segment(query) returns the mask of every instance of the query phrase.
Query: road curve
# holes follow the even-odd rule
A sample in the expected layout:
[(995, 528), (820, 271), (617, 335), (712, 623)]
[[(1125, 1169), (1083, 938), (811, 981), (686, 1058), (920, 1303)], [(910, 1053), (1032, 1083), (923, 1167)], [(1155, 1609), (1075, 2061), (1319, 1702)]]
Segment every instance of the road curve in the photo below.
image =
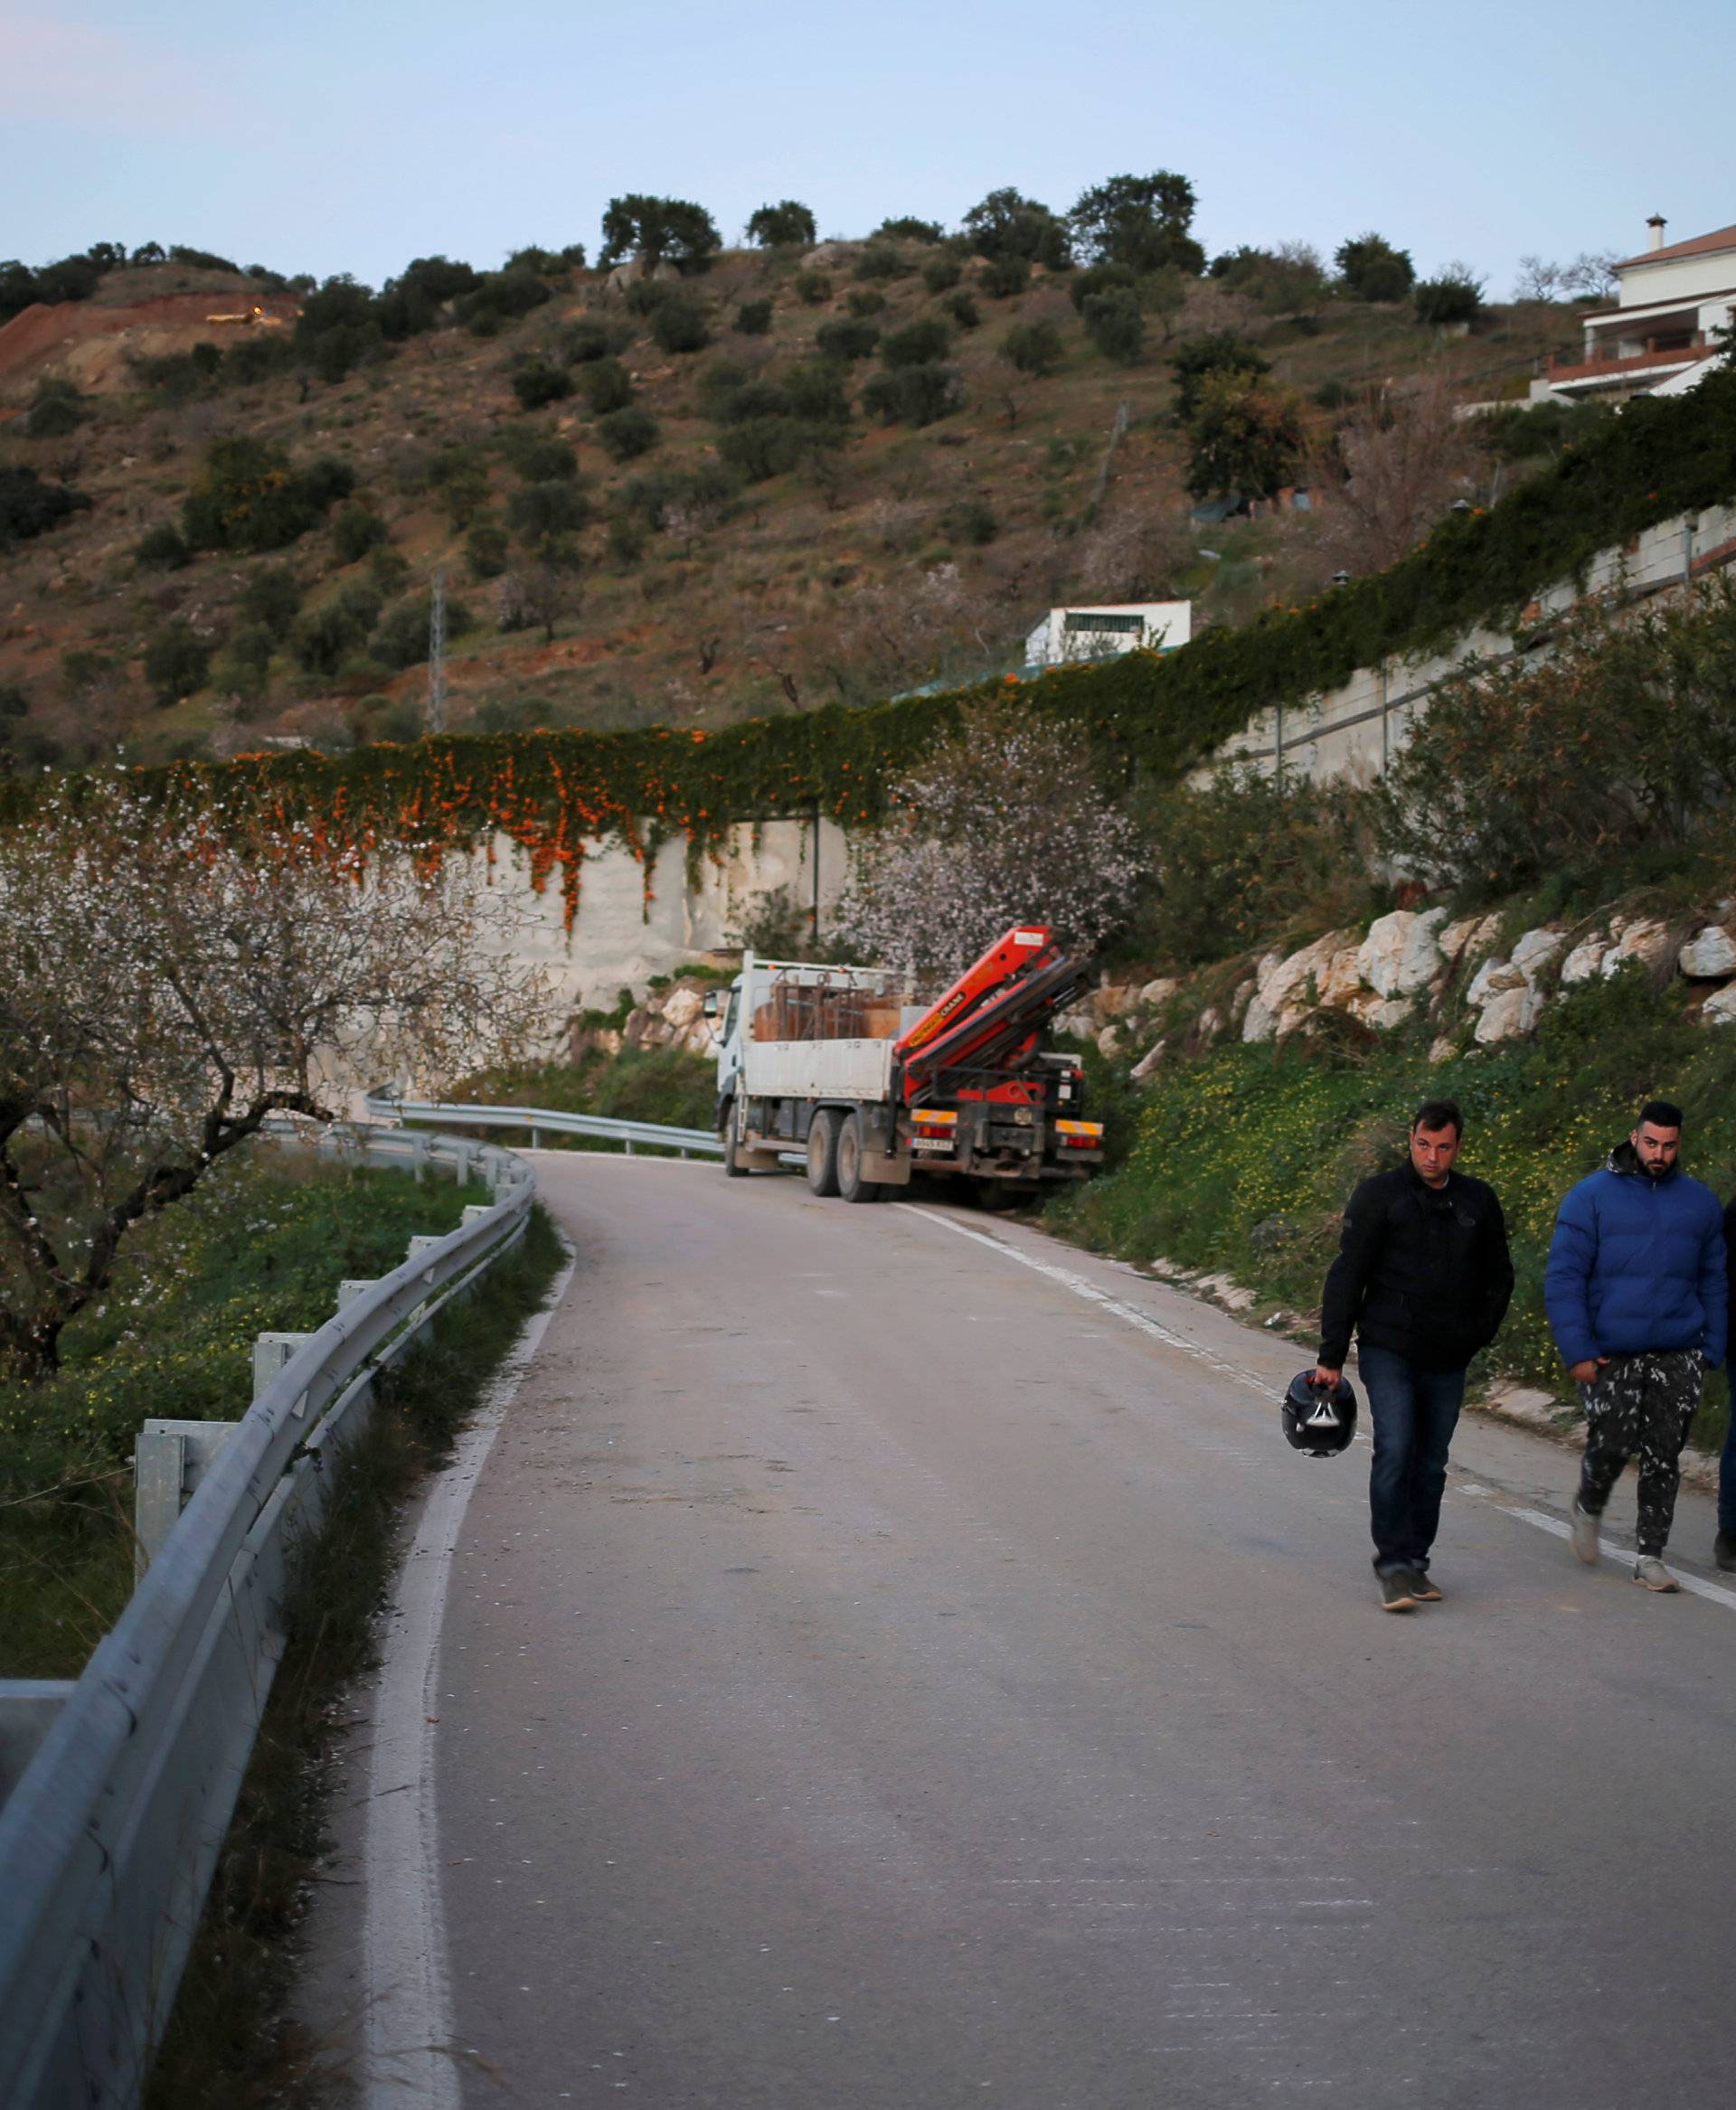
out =
[[(542, 1192), (577, 1248), (577, 1267), (478, 1480), (452, 1560), (433, 1734), (440, 1890), (465, 2105), (609, 2102), (738, 2110), (1156, 2109), (1272, 2104), (1694, 2109), (1728, 2102), (1734, 1596), (1650, 1597), (1613, 1560), (1587, 1572), (1551, 1531), (1572, 1474), (1566, 1453), (1488, 1427), (1465, 1429), (1436, 1564), (1448, 1601), (1404, 1618), (1379, 1613), (1366, 1567), (1365, 1450), (1322, 1465), (1281, 1444), (1274, 1400), (1297, 1352), (1135, 1276), (988, 1217), (915, 1201), (854, 1209), (779, 1175), (728, 1182), (714, 1166), (543, 1154)], [(1710, 1548), (1706, 1504), (1685, 1497), (1678, 1538), (1690, 1557)]]

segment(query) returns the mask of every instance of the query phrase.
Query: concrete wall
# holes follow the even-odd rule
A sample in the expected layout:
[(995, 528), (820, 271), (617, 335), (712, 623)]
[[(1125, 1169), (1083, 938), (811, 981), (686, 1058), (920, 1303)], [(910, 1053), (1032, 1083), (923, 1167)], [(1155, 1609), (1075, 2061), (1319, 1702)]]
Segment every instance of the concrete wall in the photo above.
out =
[[(1358, 672), (1344, 687), (1260, 715), (1212, 755), (1193, 777), (1203, 782), (1223, 761), (1244, 761), (1269, 773), (1276, 767), (1315, 781), (1344, 777), (1370, 782), (1403, 744), (1410, 723), (1442, 681), (1473, 664), (1547, 655), (1547, 642), (1521, 655), (1508, 633), (1480, 629), (1462, 635), (1447, 652), (1413, 660), (1394, 659)], [(1736, 559), (1736, 506), (1723, 506), (1660, 523), (1625, 546), (1599, 552), (1583, 580), (1564, 580), (1540, 594), (1525, 613), (1525, 629), (1566, 612), (1588, 592), (1641, 597)]]

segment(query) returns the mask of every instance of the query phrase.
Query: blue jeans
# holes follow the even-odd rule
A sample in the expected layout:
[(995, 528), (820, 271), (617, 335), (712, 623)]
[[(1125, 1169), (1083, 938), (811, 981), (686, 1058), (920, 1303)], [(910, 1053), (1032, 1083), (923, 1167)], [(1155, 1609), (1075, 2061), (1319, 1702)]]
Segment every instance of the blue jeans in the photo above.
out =
[(1439, 1523), (1449, 1446), (1463, 1401), (1466, 1371), (1427, 1371), (1390, 1349), (1359, 1346), (1359, 1368), (1368, 1396), (1373, 1443), (1370, 1485), (1371, 1522), (1377, 1574), (1401, 1567), (1425, 1571)]
[(1736, 1537), (1736, 1383), (1733, 1383), (1731, 1425), (1721, 1456), (1718, 1502), (1718, 1530), (1721, 1535)]

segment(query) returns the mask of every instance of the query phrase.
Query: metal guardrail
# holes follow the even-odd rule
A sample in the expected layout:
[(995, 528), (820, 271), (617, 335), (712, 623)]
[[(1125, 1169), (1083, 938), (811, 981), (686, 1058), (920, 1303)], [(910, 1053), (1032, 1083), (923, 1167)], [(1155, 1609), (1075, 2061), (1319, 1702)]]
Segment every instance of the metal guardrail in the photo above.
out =
[(576, 1135), (620, 1141), (629, 1155), (637, 1145), (677, 1151), (684, 1158), (691, 1154), (722, 1156), (723, 1141), (712, 1130), (671, 1126), (640, 1121), (531, 1107), (483, 1106), (475, 1104), (400, 1100), (382, 1091), (376, 1091), (365, 1099), (366, 1109), (373, 1118), (416, 1122), (450, 1121), (468, 1126), (528, 1129), (533, 1147), (540, 1147), (542, 1133)]
[(296, 1544), (317, 1527), (333, 1481), (324, 1466), (364, 1425), (376, 1374), (409, 1348), (439, 1307), (524, 1236), (536, 1189), (524, 1161), (495, 1145), (399, 1132), (321, 1137), (321, 1146), (384, 1163), (440, 1163), (463, 1177), (480, 1172), (495, 1199), (446, 1238), (416, 1243), (403, 1266), (357, 1292), (265, 1385), (199, 1484), (118, 1620), (68, 1694), (0, 1814), (0, 2103), (8, 2110), (132, 2110), (164, 2030), (282, 1647), (286, 1579)]

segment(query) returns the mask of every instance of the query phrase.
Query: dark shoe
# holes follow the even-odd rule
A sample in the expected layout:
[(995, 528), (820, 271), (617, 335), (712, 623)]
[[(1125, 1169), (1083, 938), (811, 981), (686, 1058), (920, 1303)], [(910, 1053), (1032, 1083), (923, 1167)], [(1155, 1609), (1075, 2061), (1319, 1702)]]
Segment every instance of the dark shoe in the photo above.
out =
[(1389, 1612), (1407, 1613), (1414, 1609), (1416, 1602), (1414, 1577), (1406, 1569), (1393, 1569), (1377, 1576), (1382, 1609)]
[(1714, 1547), (1714, 1561), (1717, 1568), (1723, 1572), (1736, 1572), (1736, 1535), (1721, 1531), (1716, 1536)]
[(1418, 1603), (1442, 1601), (1443, 1593), (1429, 1577), (1426, 1569), (1413, 1568), (1410, 1572), (1412, 1593)]

